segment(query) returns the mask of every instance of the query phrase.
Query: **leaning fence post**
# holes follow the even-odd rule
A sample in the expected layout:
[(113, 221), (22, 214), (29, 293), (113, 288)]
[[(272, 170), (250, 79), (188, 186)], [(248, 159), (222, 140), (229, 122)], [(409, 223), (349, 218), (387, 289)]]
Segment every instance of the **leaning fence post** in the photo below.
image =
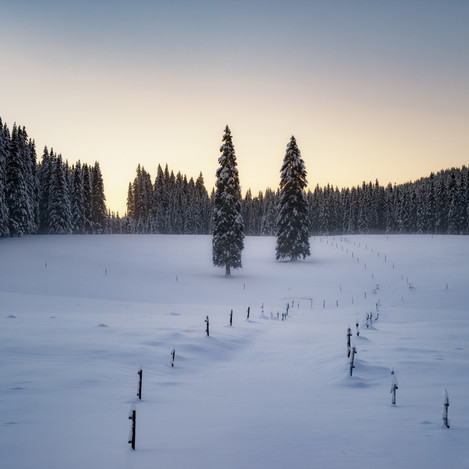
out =
[(355, 346), (353, 346), (352, 349), (350, 362), (350, 366), (349, 371), (351, 377), (353, 374), (353, 369), (355, 368), (354, 363), (354, 355), (357, 353), (356, 350)]
[(250, 315), (250, 305), (247, 310), (247, 319), (249, 319)]

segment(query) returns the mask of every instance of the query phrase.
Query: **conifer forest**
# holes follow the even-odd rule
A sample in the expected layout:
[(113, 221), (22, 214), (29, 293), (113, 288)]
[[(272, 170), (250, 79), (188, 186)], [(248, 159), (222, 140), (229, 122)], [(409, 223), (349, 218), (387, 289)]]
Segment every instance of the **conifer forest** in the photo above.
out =
[[(105, 185), (98, 161), (92, 166), (79, 162), (72, 164), (51, 149), (45, 147), (38, 162), (34, 140), (29, 137), (25, 128), (14, 124), (11, 130), (0, 120), (0, 237), (19, 236), (30, 234), (152, 233), (183, 234), (211, 234), (214, 190), (208, 192), (201, 172), (196, 180), (159, 164), (154, 178), (139, 164), (134, 179), (129, 183), (127, 191), (127, 212), (123, 217), (106, 209)], [(309, 235), (318, 235), (385, 233), (434, 234), (469, 234), (469, 172), (467, 166), (440, 170), (413, 182), (382, 186), (377, 180), (354, 187), (340, 189), (331, 185), (306, 189)], [(241, 213), (243, 218), (245, 235), (276, 235), (279, 190), (268, 188), (254, 196), (249, 188), (241, 200)]]

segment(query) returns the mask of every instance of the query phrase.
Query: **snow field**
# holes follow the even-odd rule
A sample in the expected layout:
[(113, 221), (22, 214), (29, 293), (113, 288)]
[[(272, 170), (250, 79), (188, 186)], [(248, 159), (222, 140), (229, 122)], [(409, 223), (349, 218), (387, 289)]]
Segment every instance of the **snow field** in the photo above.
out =
[[(469, 381), (468, 275), (469, 243), (468, 237), (392, 236), (312, 237), (312, 258), (298, 263), (274, 262), (275, 238), (247, 238), (242, 268), (230, 279), (223, 278), (223, 270), (211, 267), (211, 237), (199, 236), (113, 236), (48, 236), (1, 240), (0, 246), (0, 416), (0, 451), (3, 468), (151, 468), (230, 468), (285, 467), (358, 468), (469, 467), (469, 405), (466, 398)], [(136, 452), (127, 443), (129, 405), (136, 404), (137, 420)], [(353, 377), (348, 376), (346, 332), (350, 325), (357, 352)], [(450, 429), (442, 428), (443, 390), (448, 388)], [(397, 405), (391, 406), (391, 367), (398, 378)], [(143, 367), (143, 400), (137, 403), (138, 365)], [(369, 329), (365, 325), (366, 313), (375, 312), (379, 301), (379, 319)], [(205, 315), (209, 315), (211, 337), (205, 337)], [(287, 321), (275, 319), (285, 311), (287, 301), (290, 305)], [(176, 352), (174, 369), (169, 363), (172, 346)], [(360, 321), (360, 337), (355, 335), (355, 319)], [(246, 307), (251, 306), (250, 321), (246, 321)], [(229, 327), (229, 313), (233, 309), (233, 327)]]

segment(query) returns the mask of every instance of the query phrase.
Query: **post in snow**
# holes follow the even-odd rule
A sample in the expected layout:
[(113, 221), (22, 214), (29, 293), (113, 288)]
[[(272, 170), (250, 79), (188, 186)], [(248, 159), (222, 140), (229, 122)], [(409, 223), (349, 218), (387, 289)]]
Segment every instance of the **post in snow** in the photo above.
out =
[(211, 335), (209, 333), (209, 318), (207, 315), (205, 320), (206, 326), (206, 334), (207, 336)]
[(247, 310), (247, 320), (249, 320), (250, 314), (250, 305)]
[(350, 327), (348, 327), (347, 332), (347, 357), (350, 357), (351, 349), (351, 337), (352, 335)]
[(353, 346), (352, 349), (350, 361), (349, 363), (350, 365), (349, 372), (351, 377), (353, 374), (353, 369), (355, 368), (354, 363), (354, 357), (357, 352), (355, 346)]
[(175, 348), (172, 348), (171, 352), (170, 353), (170, 363), (171, 367), (174, 367), (175, 359)]
[(443, 419), (443, 424), (447, 427), (445, 428), (450, 428), (450, 424), (448, 416), (449, 400), (447, 389), (445, 389), (444, 392), (444, 407), (442, 419)]
[(356, 335), (358, 336), (360, 335), (359, 326), (359, 322), (357, 317), (356, 322)]
[(128, 442), (131, 446), (132, 450), (135, 450), (136, 432), (136, 410), (134, 404), (130, 406), (128, 419), (131, 420), (131, 429), (130, 427)]
[(139, 369), (137, 374), (139, 375), (139, 382), (137, 395), (140, 401), (142, 397), (142, 387), (143, 371), (141, 366), (140, 364)]
[(396, 391), (398, 388), (398, 382), (393, 369), (391, 372), (391, 385), (390, 392), (392, 396), (392, 405), (396, 405)]
[(232, 326), (233, 312), (233, 310), (231, 310), (230, 315), (230, 326)]

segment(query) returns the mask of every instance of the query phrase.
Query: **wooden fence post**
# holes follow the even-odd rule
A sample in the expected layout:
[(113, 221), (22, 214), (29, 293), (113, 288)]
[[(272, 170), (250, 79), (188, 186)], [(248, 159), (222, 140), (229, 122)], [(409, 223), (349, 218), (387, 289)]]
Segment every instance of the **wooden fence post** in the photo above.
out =
[(357, 353), (356, 350), (355, 346), (353, 346), (352, 349), (350, 362), (350, 366), (349, 371), (351, 377), (353, 374), (353, 369), (355, 368), (354, 363), (354, 355)]
[(448, 428), (450, 428), (449, 418), (448, 417), (449, 399), (447, 389), (445, 389), (444, 392), (444, 402), (443, 421), (444, 425)]
[(142, 387), (143, 371), (141, 367), (139, 367), (138, 376), (139, 374), (139, 383), (137, 397), (138, 395), (139, 400), (141, 400), (142, 396)]
[(131, 446), (132, 450), (135, 450), (136, 430), (136, 411), (134, 406), (131, 406), (129, 413), (129, 419), (132, 422), (130, 431), (129, 436), (128, 442)]
[(209, 336), (209, 318), (207, 315), (205, 320), (206, 324), (206, 335)]
[(392, 405), (396, 405), (396, 391), (398, 388), (398, 383), (393, 369), (391, 372), (391, 387), (390, 391), (392, 395)]

